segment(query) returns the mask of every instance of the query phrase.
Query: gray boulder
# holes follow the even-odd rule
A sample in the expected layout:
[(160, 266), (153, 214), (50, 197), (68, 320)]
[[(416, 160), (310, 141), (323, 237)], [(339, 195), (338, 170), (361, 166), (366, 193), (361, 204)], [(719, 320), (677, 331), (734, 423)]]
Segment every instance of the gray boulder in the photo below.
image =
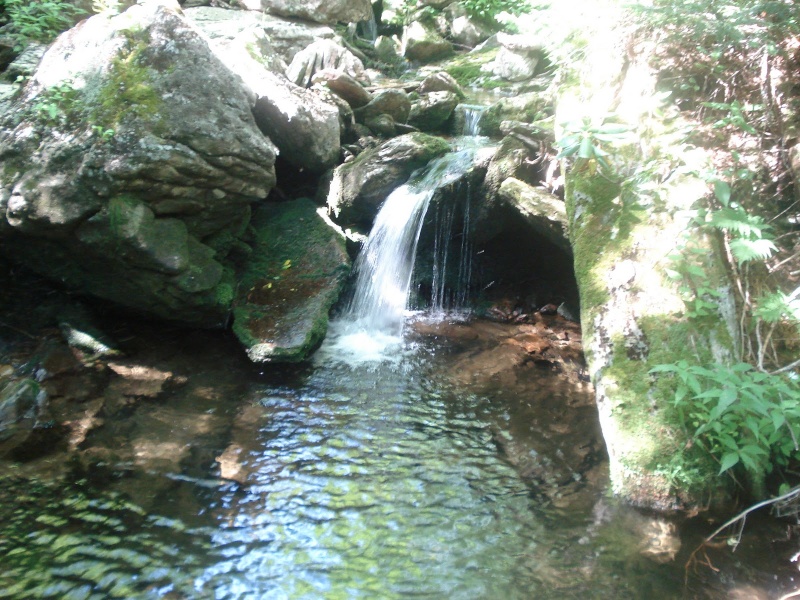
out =
[(329, 310), (338, 298), (350, 269), (350, 265), (343, 238), (317, 214), (318, 207), (310, 200), (301, 199), (290, 202), (264, 205), (255, 214), (252, 223), (257, 234), (252, 257), (241, 280), (234, 316), (233, 331), (245, 347), (252, 362), (299, 362), (308, 358), (326, 336)]
[(419, 98), (412, 103), (408, 123), (423, 131), (440, 131), (446, 127), (459, 101), (458, 97), (455, 93), (447, 91), (436, 91), (425, 94), (421, 94)]
[(363, 152), (353, 161), (339, 166), (335, 169), (327, 198), (328, 209), (337, 222), (345, 226), (354, 225), (363, 229), (369, 229), (380, 206), (392, 190), (406, 182), (413, 171), (423, 166), (433, 159), (444, 154), (451, 149), (443, 139), (420, 133), (412, 133), (393, 138), (374, 148)]
[(314, 172), (322, 172), (334, 166), (339, 161), (341, 128), (339, 108), (312, 91), (297, 86), (278, 76), (264, 71), (257, 88), (258, 96), (253, 112), (258, 125), (280, 149), (281, 156), (298, 169)]
[(269, 65), (280, 65), (271, 45), (263, 31), (248, 25), (232, 38), (228, 35), (217, 35), (210, 43), (211, 49), (224, 64), (244, 82), (244, 88), (249, 94), (254, 117), (258, 126), (278, 147), (281, 157), (296, 168), (316, 172), (323, 171), (335, 165), (340, 155), (340, 137), (342, 129), (339, 110), (334, 102), (328, 97), (295, 85), (279, 74), (272, 72)]
[(544, 56), (543, 46), (524, 35), (514, 35), (502, 33), (497, 33), (497, 39), (501, 47), (493, 63), (489, 63), (484, 67), (496, 76), (509, 81), (518, 82), (530, 79), (536, 74), (537, 68)]
[(426, 77), (419, 86), (418, 91), (421, 94), (444, 91), (453, 93), (460, 98), (464, 98), (465, 94), (455, 79), (450, 74), (445, 71), (440, 71), (431, 74)]
[(401, 89), (386, 89), (375, 93), (371, 101), (366, 105), (354, 111), (357, 122), (364, 123), (381, 115), (389, 115), (395, 123), (405, 123), (408, 119), (411, 108), (411, 102), (406, 92)]
[(331, 40), (317, 40), (308, 46), (296, 55), (286, 71), (287, 78), (294, 83), (302, 87), (310, 87), (316, 73), (325, 70), (332, 70), (341, 72), (356, 80), (368, 82), (362, 61), (346, 48)]
[(251, 204), (265, 197), (274, 185), (275, 146), (259, 131), (250, 109), (252, 101), (239, 79), (215, 56), (202, 36), (181, 15), (177, 4), (138, 4), (117, 17), (94, 16), (59, 37), (49, 49), (27, 86), (0, 120), (0, 241), (10, 257), (72, 288), (156, 315), (195, 324), (214, 325), (223, 322), (232, 301), (233, 271), (225, 259), (246, 228)]
[(372, 7), (369, 0), (245, 0), (252, 4), (260, 4), (260, 9), (275, 15), (300, 19), (324, 24), (351, 23), (372, 19)]
[(431, 27), (425, 25), (419, 21), (415, 21), (406, 27), (403, 34), (402, 49), (403, 56), (409, 60), (421, 63), (427, 63), (450, 56), (453, 52), (452, 44), (441, 36)]
[[(243, 32), (254, 27), (263, 31), (269, 41), (270, 47), (286, 64), (290, 64), (296, 54), (318, 39), (333, 39), (336, 35), (332, 28), (322, 24), (293, 20), (289, 20), (255, 11), (261, 9), (245, 10), (229, 10), (211, 7), (184, 8), (184, 15), (208, 36), (211, 40), (225, 43), (236, 38)], [(285, 67), (280, 69), (281, 74), (285, 71)]]
[(372, 99), (372, 94), (368, 91), (354, 78), (338, 70), (326, 69), (315, 74), (313, 83), (319, 83), (323, 84), (333, 93), (347, 102), (351, 108), (359, 108), (368, 104)]

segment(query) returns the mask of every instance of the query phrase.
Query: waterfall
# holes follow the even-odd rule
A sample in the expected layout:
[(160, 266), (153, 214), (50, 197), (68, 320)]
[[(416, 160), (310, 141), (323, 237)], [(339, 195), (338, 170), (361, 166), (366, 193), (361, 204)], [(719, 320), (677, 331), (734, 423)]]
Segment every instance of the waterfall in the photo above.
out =
[(461, 105), (459, 109), (463, 110), (464, 122), (462, 133), (465, 136), (476, 136), (480, 134), (479, 125), (480, 120), (485, 110), (485, 106), (473, 105)]
[(464, 175), (473, 163), (474, 150), (461, 150), (432, 161), (424, 170), (414, 173), (410, 181), (392, 192), (381, 207), (369, 236), (355, 264), (356, 281), (354, 297), (346, 313), (346, 318), (366, 331), (378, 331), (394, 335), (401, 335), (414, 266), (416, 250), (423, 222), (431, 200), (436, 190), (452, 183)]

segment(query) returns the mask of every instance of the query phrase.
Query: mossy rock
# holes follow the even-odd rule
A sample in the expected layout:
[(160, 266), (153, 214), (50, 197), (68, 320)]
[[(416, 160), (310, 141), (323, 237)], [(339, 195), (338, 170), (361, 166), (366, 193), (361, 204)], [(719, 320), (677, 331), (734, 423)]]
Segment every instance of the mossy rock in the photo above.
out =
[(307, 359), (321, 343), (327, 331), (329, 310), (339, 297), (350, 266), (343, 238), (317, 214), (317, 206), (307, 198), (290, 202), (266, 205), (254, 212), (253, 227), (257, 233), (253, 254), (240, 281), (238, 294), (235, 302), (233, 332), (244, 346), (252, 362), (299, 362)]

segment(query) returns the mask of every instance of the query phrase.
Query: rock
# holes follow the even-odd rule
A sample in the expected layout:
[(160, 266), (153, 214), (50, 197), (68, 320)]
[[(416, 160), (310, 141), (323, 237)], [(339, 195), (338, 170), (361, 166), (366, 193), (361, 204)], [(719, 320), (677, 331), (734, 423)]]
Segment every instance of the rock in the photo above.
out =
[(409, 123), (423, 131), (439, 131), (445, 128), (459, 102), (459, 98), (455, 93), (447, 91), (437, 91), (420, 95), (419, 99), (412, 103), (409, 118)]
[(0, 458), (19, 450), (32, 436), (37, 426), (41, 427), (40, 419), (45, 415), (46, 395), (42, 392), (38, 383), (30, 379), (22, 379), (4, 382), (0, 390)]
[(29, 43), (25, 48), (7, 67), (4, 75), (7, 80), (12, 81), (19, 77), (26, 78), (32, 76), (36, 71), (37, 67), (48, 48), (47, 44)]
[(403, 34), (402, 55), (409, 60), (421, 63), (429, 63), (450, 56), (453, 52), (452, 44), (440, 36), (437, 32), (417, 20), (406, 27)]
[(372, 18), (372, 7), (369, 0), (260, 0), (261, 9), (272, 14), (320, 23), (330, 24), (343, 23), (355, 23)]
[(526, 123), (531, 123), (542, 119), (552, 114), (552, 105), (551, 100), (545, 93), (535, 92), (529, 92), (500, 100), (485, 110), (479, 124), (480, 134), (490, 136), (497, 136), (502, 134), (501, 124), (505, 121), (516, 121)]
[(370, 228), (379, 207), (392, 190), (406, 182), (412, 172), (428, 163), (432, 159), (442, 155), (450, 150), (449, 145), (440, 138), (420, 133), (412, 133), (397, 137), (387, 141), (375, 148), (363, 152), (353, 161), (335, 168), (327, 200), (329, 212), (334, 215), (336, 221), (346, 226), (354, 224), (366, 229)]
[(362, 107), (369, 103), (372, 99), (372, 94), (368, 91), (355, 79), (349, 75), (340, 71), (331, 69), (326, 69), (316, 73), (313, 79), (313, 83), (322, 83), (335, 94), (346, 101), (353, 109)]
[(395, 62), (400, 56), (402, 52), (401, 47), (401, 43), (395, 38), (380, 35), (374, 42), (375, 53), (378, 58), (383, 61), (389, 63)]
[(379, 114), (366, 119), (365, 124), (373, 134), (386, 138), (395, 136), (397, 133), (397, 128), (396, 124), (391, 116), (387, 114)]
[(405, 123), (408, 119), (411, 107), (411, 103), (407, 93), (400, 89), (386, 89), (375, 93), (372, 100), (366, 105), (354, 111), (355, 116), (358, 122), (364, 123), (369, 119), (384, 114), (391, 116), (393, 120), (398, 123)]
[(419, 86), (418, 91), (421, 95), (433, 92), (450, 92), (456, 95), (458, 98), (462, 99), (466, 96), (457, 82), (450, 74), (445, 71), (440, 71), (427, 76)]
[(299, 362), (307, 359), (323, 340), (327, 330), (328, 312), (338, 297), (349, 271), (349, 261), (342, 238), (318, 215), (316, 205), (306, 198), (295, 201), (265, 206), (255, 214), (253, 224), (258, 233), (253, 259), (246, 267), (234, 313), (233, 331), (244, 346), (252, 362)]
[[(318, 39), (333, 39), (336, 35), (332, 28), (319, 24), (294, 20), (288, 20), (254, 11), (261, 9), (245, 10), (232, 10), (210, 7), (186, 8), (183, 13), (211, 39), (225, 43), (236, 38), (245, 31), (255, 27), (264, 33), (269, 41), (270, 47), (286, 64), (290, 64), (295, 55)], [(285, 72), (285, 67), (278, 72)]]
[(536, 188), (516, 179), (511, 178), (504, 180), (500, 187), (499, 194), (500, 199), (522, 216), (533, 233), (546, 239), (566, 253), (571, 255), (571, 250), (568, 234), (568, 222), (563, 201), (546, 191)]
[(453, 2), (444, 10), (449, 23), (448, 37), (455, 43), (469, 48), (473, 48), (491, 37), (495, 32), (498, 26), (489, 19), (481, 20), (470, 15), (461, 3)]
[(346, 48), (331, 40), (318, 40), (296, 54), (286, 72), (287, 79), (302, 87), (310, 87), (316, 73), (325, 70), (331, 70), (340, 72), (356, 80), (368, 81), (362, 61)]
[(321, 172), (333, 166), (338, 162), (340, 154), (340, 132), (339, 110), (337, 106), (326, 101), (313, 92), (297, 86), (275, 75), (264, 72), (260, 80), (257, 90), (259, 96), (253, 111), (258, 126), (278, 147), (283, 158), (299, 169), (314, 172)]
[[(252, 96), (214, 54), (205, 40), (180, 14), (177, 4), (138, 4), (115, 18), (97, 14), (59, 37), (47, 51), (36, 72), (0, 122), (0, 203), (5, 205), (0, 235), (5, 252), (18, 262), (73, 289), (156, 315), (195, 324), (218, 325), (225, 319), (232, 297), (232, 271), (223, 265), (231, 241), (241, 238), (249, 218), (250, 204), (265, 197), (274, 184), (275, 147), (259, 130), (251, 113)], [(30, 110), (37, 106), (51, 106), (46, 110)], [(224, 90), (224, 96), (209, 91)]]
[(494, 61), (485, 66), (486, 70), (503, 79), (514, 82), (530, 79), (536, 74), (537, 68), (544, 56), (544, 51), (541, 45), (531, 41), (527, 35), (514, 35), (502, 33), (497, 33), (497, 39), (501, 47)]
[[(338, 106), (329, 98), (295, 85), (279, 75), (269, 70), (270, 65), (279, 67), (271, 46), (262, 31), (248, 27), (231, 39), (228, 35), (217, 35), (211, 43), (211, 48), (230, 70), (240, 76), (252, 98), (252, 111), (258, 126), (277, 146), (283, 159), (300, 170), (323, 171), (338, 163), (342, 130)], [(326, 40), (320, 40), (318, 44), (325, 44)]]

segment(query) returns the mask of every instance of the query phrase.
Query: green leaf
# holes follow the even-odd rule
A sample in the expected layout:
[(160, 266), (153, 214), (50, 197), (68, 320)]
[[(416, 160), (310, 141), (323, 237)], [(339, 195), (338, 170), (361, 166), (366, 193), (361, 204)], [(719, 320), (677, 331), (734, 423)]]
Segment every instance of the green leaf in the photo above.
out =
[(720, 468), (719, 475), (730, 469), (734, 466), (739, 463), (739, 456), (738, 452), (730, 452), (723, 455), (723, 456), (720, 462)]
[(731, 189), (729, 184), (723, 181), (714, 181), (714, 192), (717, 199), (723, 206), (728, 207), (730, 201), (731, 193)]

